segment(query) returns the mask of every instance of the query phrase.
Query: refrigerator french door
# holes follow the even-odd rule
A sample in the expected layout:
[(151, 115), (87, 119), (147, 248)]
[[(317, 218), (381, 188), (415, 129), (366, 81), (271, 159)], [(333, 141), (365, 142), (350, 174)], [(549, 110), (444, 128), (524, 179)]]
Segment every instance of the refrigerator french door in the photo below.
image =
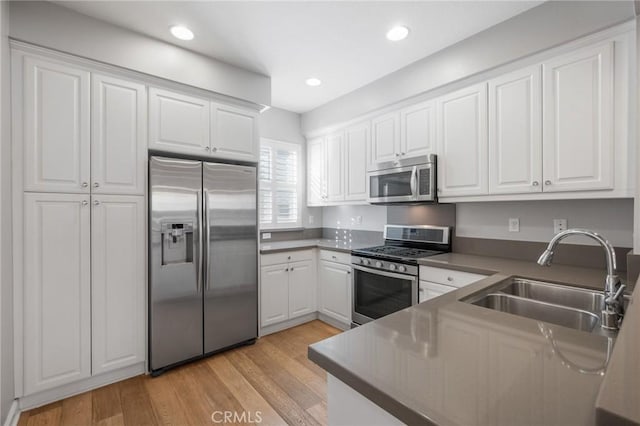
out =
[(150, 205), (149, 356), (151, 373), (157, 374), (172, 366), (227, 348), (254, 341), (257, 336), (257, 184), (255, 167), (152, 156), (149, 163)]

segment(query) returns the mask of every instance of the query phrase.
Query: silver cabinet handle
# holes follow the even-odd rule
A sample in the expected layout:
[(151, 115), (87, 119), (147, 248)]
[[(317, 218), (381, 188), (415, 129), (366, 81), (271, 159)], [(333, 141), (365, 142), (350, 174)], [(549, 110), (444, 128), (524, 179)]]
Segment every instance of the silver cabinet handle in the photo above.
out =
[(203, 212), (204, 238), (203, 250), (204, 260), (204, 267), (203, 286), (204, 290), (208, 290), (210, 286), (211, 277), (210, 276), (210, 252), (209, 254), (211, 235), (210, 220), (209, 216), (210, 212), (209, 203), (209, 192), (205, 189), (203, 192), (203, 205), (204, 203)]
[(88, 183), (86, 182), (82, 182), (81, 186), (84, 188), (88, 187)]
[(539, 186), (539, 182), (537, 181), (533, 181), (532, 184), (532, 186)]
[(202, 194), (199, 190), (197, 193), (196, 191), (197, 218), (198, 236), (198, 240), (201, 244), (198, 244), (198, 260), (197, 271), (196, 290), (199, 294), (202, 288), (203, 290), (203, 265), (204, 257), (203, 253), (204, 247), (203, 224)]
[(81, 204), (84, 206), (88, 205), (88, 201), (87, 200), (83, 200)]
[(550, 185), (553, 183), (549, 180), (546, 180), (545, 183), (545, 185)]
[(98, 200), (94, 200), (94, 203), (92, 203), (96, 206), (100, 205), (100, 201)]

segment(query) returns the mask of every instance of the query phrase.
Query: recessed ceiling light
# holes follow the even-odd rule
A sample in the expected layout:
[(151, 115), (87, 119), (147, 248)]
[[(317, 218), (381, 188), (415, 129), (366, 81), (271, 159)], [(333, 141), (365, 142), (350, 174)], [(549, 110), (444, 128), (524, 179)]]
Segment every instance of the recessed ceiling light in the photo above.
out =
[(322, 82), (320, 79), (316, 78), (309, 78), (304, 82), (309, 86), (314, 87), (318, 86), (322, 84)]
[(170, 30), (173, 36), (181, 40), (191, 40), (195, 37), (192, 31), (184, 26), (177, 25), (175, 26), (170, 27)]
[(404, 26), (395, 26), (388, 31), (386, 35), (387, 39), (393, 41), (399, 41), (404, 39), (408, 36), (409, 32), (408, 28)]

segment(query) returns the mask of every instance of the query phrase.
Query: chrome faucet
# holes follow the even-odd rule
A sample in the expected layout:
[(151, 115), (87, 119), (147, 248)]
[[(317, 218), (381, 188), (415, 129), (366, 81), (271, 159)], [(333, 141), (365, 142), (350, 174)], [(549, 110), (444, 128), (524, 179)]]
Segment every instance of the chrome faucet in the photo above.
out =
[(550, 266), (554, 255), (554, 250), (560, 241), (571, 235), (582, 235), (595, 240), (604, 248), (606, 257), (607, 269), (607, 274), (604, 289), (604, 307), (601, 318), (601, 326), (606, 329), (615, 330), (619, 329), (624, 315), (623, 302), (623, 292), (626, 286), (621, 283), (616, 273), (616, 258), (614, 249), (608, 241), (598, 234), (592, 231), (584, 229), (569, 229), (555, 235), (550, 242), (546, 250), (542, 253), (537, 262), (540, 266)]

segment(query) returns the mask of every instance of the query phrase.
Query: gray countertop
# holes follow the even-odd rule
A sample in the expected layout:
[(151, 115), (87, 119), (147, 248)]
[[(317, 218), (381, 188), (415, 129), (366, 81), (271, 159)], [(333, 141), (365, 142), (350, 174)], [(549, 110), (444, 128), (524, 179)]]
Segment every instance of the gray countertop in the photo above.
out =
[(262, 242), (260, 245), (260, 253), (265, 254), (309, 248), (320, 248), (343, 252), (349, 252), (353, 249), (359, 249), (376, 245), (375, 243), (367, 242), (346, 241), (330, 239), (309, 239), (305, 240), (297, 240), (273, 242)]
[[(601, 288), (605, 271), (556, 265), (546, 268), (540, 267), (531, 262), (455, 254), (445, 254), (421, 261), (421, 264), (490, 274), (487, 278), (455, 291), (340, 334), (310, 346), (308, 355), (310, 359), (406, 424), (508, 424), (582, 425), (596, 423), (596, 416), (602, 424), (611, 424), (611, 420), (630, 419), (631, 423), (640, 421), (640, 332), (640, 309), (634, 308), (634, 294), (621, 331), (611, 355), (608, 338), (475, 306), (458, 300), (514, 275), (591, 287)], [(600, 374), (587, 374), (584, 370), (602, 367)], [(610, 363), (604, 368), (608, 355)]]

